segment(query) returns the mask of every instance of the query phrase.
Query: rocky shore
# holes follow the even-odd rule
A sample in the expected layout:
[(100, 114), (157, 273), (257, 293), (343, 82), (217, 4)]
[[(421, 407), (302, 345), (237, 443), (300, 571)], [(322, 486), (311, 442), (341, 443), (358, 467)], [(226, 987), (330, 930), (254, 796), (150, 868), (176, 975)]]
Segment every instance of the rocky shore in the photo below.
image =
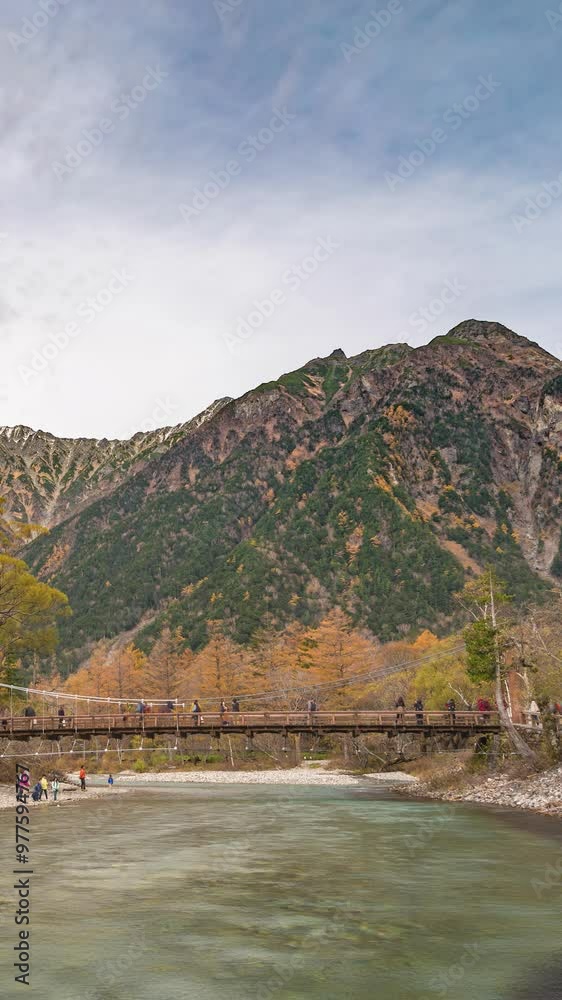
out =
[(562, 764), (550, 770), (518, 777), (505, 773), (490, 776), (478, 775), (468, 775), (461, 766), (450, 770), (448, 774), (419, 781), (416, 785), (407, 789), (411, 794), (446, 801), (479, 803), (537, 812), (543, 814), (562, 817)]

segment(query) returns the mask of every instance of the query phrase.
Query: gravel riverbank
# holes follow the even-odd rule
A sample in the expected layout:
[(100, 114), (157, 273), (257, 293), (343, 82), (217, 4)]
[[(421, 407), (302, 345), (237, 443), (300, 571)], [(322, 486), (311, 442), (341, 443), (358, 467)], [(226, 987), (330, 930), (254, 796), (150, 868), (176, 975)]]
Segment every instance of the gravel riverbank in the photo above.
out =
[[(77, 773), (69, 775), (70, 783), (61, 783), (58, 802), (54, 803), (50, 790), (48, 800), (37, 804), (37, 808), (78, 802), (101, 797), (113, 796), (122, 792), (134, 792), (135, 788), (158, 784), (240, 784), (322, 786), (365, 786), (369, 784), (380, 784), (389, 789), (417, 782), (412, 776), (401, 773), (375, 773), (359, 776), (336, 770), (303, 764), (299, 767), (256, 771), (176, 771), (136, 773), (130, 770), (114, 773), (115, 784), (112, 789), (108, 789), (105, 777), (93, 775), (88, 778), (88, 786), (85, 792), (80, 791)], [(0, 810), (15, 807), (15, 793), (12, 786), (0, 786)]]
[[(55, 803), (49, 786), (49, 798), (38, 803), (34, 803), (29, 797), (28, 804), (32, 809), (39, 808), (64, 806), (88, 800), (105, 797), (129, 791), (125, 787), (109, 789), (107, 785), (89, 786), (83, 792), (77, 784), (61, 782), (58, 798)], [(0, 788), (0, 810), (14, 808), (16, 804), (15, 787), (3, 785)]]
[(299, 767), (256, 771), (178, 771), (137, 773), (130, 771), (124, 771), (114, 775), (117, 786), (121, 781), (127, 785), (138, 785), (159, 783), (206, 784), (255, 784), (341, 786), (355, 786), (375, 781), (389, 787), (418, 781), (412, 776), (400, 773), (376, 773), (365, 775), (354, 775), (341, 771), (303, 764)]
[(449, 772), (449, 782), (438, 788), (434, 787), (435, 778), (425, 781), (421, 781), (409, 791), (416, 795), (447, 801), (462, 801), (503, 806), (513, 809), (532, 811), (553, 816), (562, 816), (562, 765), (550, 770), (518, 778), (508, 774), (469, 776), (460, 769)]
[[(354, 775), (324, 766), (318, 767), (303, 764), (299, 767), (257, 771), (175, 771), (138, 773), (127, 771), (115, 773), (115, 786), (109, 790), (104, 777), (91, 776), (88, 780), (88, 787), (84, 793), (79, 788), (77, 775), (69, 775), (71, 781), (62, 783), (58, 801), (54, 803), (50, 790), (48, 800), (37, 804), (32, 803), (33, 808), (51, 807), (111, 796), (155, 784), (239, 784), (365, 787), (371, 785), (381, 785), (390, 790), (402, 790), (404, 794), (443, 801), (470, 802), (502, 806), (562, 817), (562, 766), (522, 778), (501, 774), (490, 776), (468, 775), (461, 764), (418, 777), (402, 772), (375, 772), (362, 775)], [(0, 810), (15, 807), (15, 793), (12, 786), (0, 786)]]

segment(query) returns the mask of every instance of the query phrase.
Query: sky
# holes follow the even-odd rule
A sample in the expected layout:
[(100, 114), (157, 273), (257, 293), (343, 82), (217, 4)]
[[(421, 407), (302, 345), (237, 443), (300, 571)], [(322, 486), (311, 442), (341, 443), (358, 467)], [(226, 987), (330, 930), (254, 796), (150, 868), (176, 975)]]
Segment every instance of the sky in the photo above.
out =
[(417, 347), (468, 318), (497, 320), (562, 357), (560, 226), (562, 219), (562, 154), (560, 150), (560, 87), (562, 80), (562, 6), (516, 0), (277, 0), (22, 0), (0, 0), (0, 425), (23, 424), (64, 436), (127, 437), (137, 430), (186, 421), (220, 396), (235, 396), (340, 346), (348, 355), (400, 340)]

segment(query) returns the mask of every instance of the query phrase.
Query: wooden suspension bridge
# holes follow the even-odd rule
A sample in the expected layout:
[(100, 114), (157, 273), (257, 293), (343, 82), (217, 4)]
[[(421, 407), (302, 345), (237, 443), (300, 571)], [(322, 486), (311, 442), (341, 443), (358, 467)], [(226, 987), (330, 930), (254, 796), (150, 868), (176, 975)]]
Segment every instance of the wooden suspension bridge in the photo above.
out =
[(199, 733), (219, 738), (221, 734), (252, 736), (260, 734), (276, 734), (286, 737), (290, 734), (310, 734), (316, 736), (335, 734), (363, 735), (376, 733), (392, 735), (409, 733), (427, 736), (456, 735), (465, 738), (472, 736), (498, 733), (501, 729), (498, 712), (456, 711), (361, 711), (227, 712), (223, 713), (203, 712), (122, 713), (64, 716), (51, 715), (27, 717), (6, 716), (0, 720), (0, 738), (26, 742), (38, 738), (60, 741), (65, 735), (87, 740), (93, 737), (106, 737), (119, 740), (131, 736), (153, 737), (168, 736), (185, 737)]

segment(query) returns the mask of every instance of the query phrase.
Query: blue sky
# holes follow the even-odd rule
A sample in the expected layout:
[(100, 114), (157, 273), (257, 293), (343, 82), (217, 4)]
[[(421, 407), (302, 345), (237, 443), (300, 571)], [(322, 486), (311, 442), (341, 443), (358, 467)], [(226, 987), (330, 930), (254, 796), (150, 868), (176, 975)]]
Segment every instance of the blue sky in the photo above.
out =
[(349, 354), (402, 339), (417, 346), (468, 317), (499, 320), (561, 356), (559, 237), (562, 205), (559, 99), (562, 76), (562, 20), (557, 3), (414, 0), (362, 3), (355, 0), (287, 0), (273, 4), (258, 0), (123, 0), (115, 5), (87, 0), (24, 0), (17, 4), (0, 0), (0, 258), (4, 278), (0, 299), (0, 424), (24, 423), (67, 435), (126, 436), (138, 427), (186, 420), (218, 396), (238, 394), (339, 346)]

